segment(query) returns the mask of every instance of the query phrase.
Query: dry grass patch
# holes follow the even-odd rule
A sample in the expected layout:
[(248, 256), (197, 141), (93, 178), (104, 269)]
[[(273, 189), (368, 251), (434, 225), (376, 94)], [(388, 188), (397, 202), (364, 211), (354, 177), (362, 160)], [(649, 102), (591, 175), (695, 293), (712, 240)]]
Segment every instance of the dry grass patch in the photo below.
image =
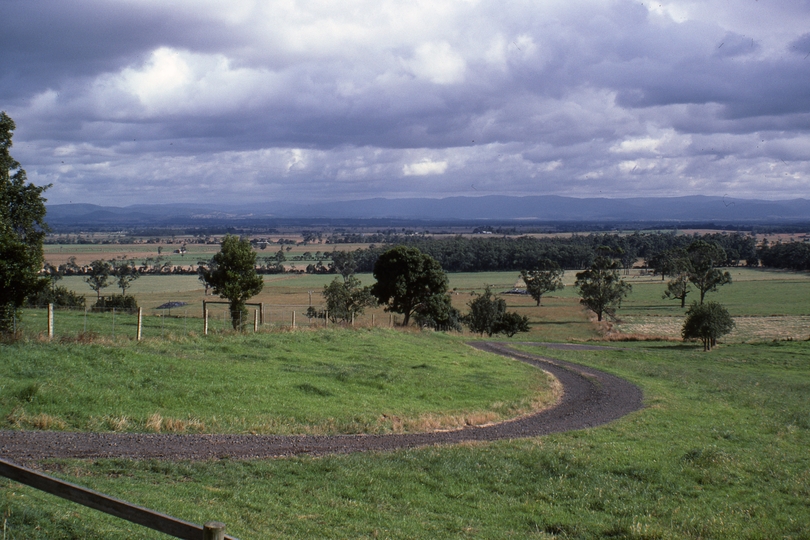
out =
[[(724, 341), (742, 342), (749, 340), (763, 340), (784, 339), (801, 340), (810, 338), (810, 316), (766, 316), (744, 317), (733, 317), (737, 328), (724, 338)], [(615, 326), (618, 331), (616, 340), (622, 340), (620, 336), (647, 336), (670, 341), (680, 338), (684, 317), (649, 317), (629, 316)]]
[(191, 418), (187, 419), (165, 418), (160, 413), (153, 413), (147, 420), (145, 426), (146, 430), (158, 433), (163, 431), (171, 433), (183, 433), (188, 431), (195, 432), (201, 432), (205, 431), (205, 423), (198, 419)]
[(28, 415), (24, 409), (17, 409), (7, 416), (7, 419), (12, 426), (23, 428), (30, 428), (42, 430), (60, 430), (66, 427), (66, 422), (59, 417), (44, 413), (39, 413), (35, 415)]

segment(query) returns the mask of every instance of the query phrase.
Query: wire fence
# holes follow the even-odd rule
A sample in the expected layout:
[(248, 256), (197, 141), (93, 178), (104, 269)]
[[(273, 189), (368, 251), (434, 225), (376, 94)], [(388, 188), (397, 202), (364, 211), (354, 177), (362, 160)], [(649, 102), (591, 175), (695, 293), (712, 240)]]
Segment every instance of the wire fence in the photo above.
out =
[[(138, 309), (111, 308), (106, 310), (54, 307), (50, 334), (55, 339), (79, 339), (93, 337), (101, 337), (115, 339), (138, 339)], [(277, 306), (265, 305), (261, 314), (255, 309), (248, 309), (246, 320), (239, 318), (238, 323), (244, 332), (292, 329), (310, 329), (339, 326), (373, 327), (388, 327), (401, 323), (401, 318), (388, 313), (370, 313), (359, 314), (347, 321), (333, 321), (321, 307), (315, 307), (316, 316), (307, 316), (308, 306)], [(168, 310), (146, 309), (141, 310), (140, 339), (184, 335), (199, 335), (205, 333), (205, 323), (201, 307), (184, 306)], [(21, 311), (20, 317), (14, 319), (14, 328), (17, 335), (29, 337), (49, 337), (49, 312), (47, 308), (29, 308)], [(229, 333), (234, 331), (230, 310), (225, 306), (209, 306), (207, 332), (211, 334)]]

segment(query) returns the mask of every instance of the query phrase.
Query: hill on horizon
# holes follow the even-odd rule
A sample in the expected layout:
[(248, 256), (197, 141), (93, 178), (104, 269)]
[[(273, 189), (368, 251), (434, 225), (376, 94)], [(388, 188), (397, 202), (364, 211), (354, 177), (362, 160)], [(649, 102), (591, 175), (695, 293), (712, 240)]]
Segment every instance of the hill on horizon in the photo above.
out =
[(618, 199), (551, 196), (483, 196), (471, 197), (386, 199), (378, 198), (305, 204), (274, 201), (239, 205), (227, 204), (156, 204), (115, 207), (86, 204), (62, 204), (48, 205), (47, 221), (53, 225), (119, 226), (170, 225), (199, 225), (228, 222), (258, 222), (276, 219), (298, 219), (405, 220), (450, 222), (501, 221), (532, 222), (666, 222), (679, 223), (721, 221), (731, 223), (780, 223), (810, 221), (810, 199), (797, 199), (777, 201), (700, 196), (661, 198), (634, 198)]

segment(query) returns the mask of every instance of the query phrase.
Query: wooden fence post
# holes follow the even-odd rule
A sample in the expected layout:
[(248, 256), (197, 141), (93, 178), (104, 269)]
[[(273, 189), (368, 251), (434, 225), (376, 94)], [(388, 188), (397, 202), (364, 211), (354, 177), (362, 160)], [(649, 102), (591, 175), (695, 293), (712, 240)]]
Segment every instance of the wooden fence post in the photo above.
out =
[(48, 338), (52, 340), (54, 333), (54, 318), (53, 309), (54, 307), (52, 303), (49, 302), (47, 310), (47, 324)]
[(254, 333), (258, 331), (259, 323), (259, 317), (258, 310), (254, 308), (254, 319), (253, 323), (254, 329)]
[(203, 314), (204, 322), (204, 335), (208, 335), (209, 317), (209, 313), (208, 309), (205, 309)]
[(295, 329), (296, 327), (296, 315), (295, 311), (292, 311), (292, 328)]
[(136, 341), (141, 341), (142, 337), (142, 307), (138, 307), (137, 318), (137, 322)]
[(219, 522), (211, 521), (204, 524), (203, 540), (224, 540), (225, 536), (225, 524)]
[(259, 310), (260, 308), (259, 315), (259, 323), (262, 327), (264, 324), (264, 304), (263, 302), (259, 304)]
[(372, 313), (371, 320), (371, 327), (373, 328), (375, 325), (375, 314)]

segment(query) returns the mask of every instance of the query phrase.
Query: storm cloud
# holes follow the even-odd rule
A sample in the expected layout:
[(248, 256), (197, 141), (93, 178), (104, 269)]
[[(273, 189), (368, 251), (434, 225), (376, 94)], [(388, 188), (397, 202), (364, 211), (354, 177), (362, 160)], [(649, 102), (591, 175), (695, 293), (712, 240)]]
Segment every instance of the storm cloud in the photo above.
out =
[(90, 1), (5, 0), (0, 6), (4, 29), (0, 37), (0, 106), (18, 123), (12, 152), (36, 184), (53, 183), (47, 195), (51, 203), (257, 202), (262, 200), (319, 201), (363, 198), (466, 195), (673, 196), (696, 194), (778, 199), (810, 196), (810, 1), (769, 2), (753, 0), (643, 2), (624, 0), (502, 2), (432, 0), (428, 2), (358, 1)]

